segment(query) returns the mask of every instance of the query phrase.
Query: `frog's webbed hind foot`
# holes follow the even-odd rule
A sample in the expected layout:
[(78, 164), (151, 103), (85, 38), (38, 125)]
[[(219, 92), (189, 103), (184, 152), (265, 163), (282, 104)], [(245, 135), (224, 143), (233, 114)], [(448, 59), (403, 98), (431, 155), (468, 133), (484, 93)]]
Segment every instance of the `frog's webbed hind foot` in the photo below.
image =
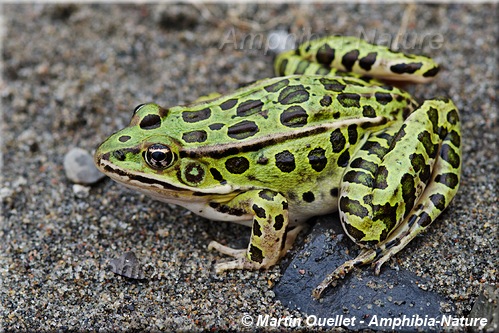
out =
[[(322, 281), (312, 292), (312, 296), (317, 299), (319, 299), (324, 291), (331, 286), (334, 287), (339, 279), (343, 279), (346, 275), (350, 273), (354, 268), (371, 263), (376, 259), (376, 251), (373, 249), (365, 249), (354, 259), (347, 261), (337, 268)], [(379, 270), (384, 261), (380, 263), (379, 268), (375, 268), (375, 274), (378, 275), (379, 274)], [(377, 261), (372, 264), (377, 266)]]

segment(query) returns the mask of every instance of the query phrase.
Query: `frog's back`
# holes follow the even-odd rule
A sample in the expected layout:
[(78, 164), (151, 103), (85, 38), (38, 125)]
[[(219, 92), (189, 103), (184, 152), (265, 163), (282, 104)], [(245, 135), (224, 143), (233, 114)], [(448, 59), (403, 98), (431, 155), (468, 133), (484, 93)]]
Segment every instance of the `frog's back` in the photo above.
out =
[(225, 148), (232, 143), (238, 146), (270, 138), (309, 136), (314, 131), (319, 132), (331, 130), (354, 123), (363, 123), (365, 127), (374, 126), (391, 120), (398, 119), (411, 111), (412, 99), (407, 93), (390, 86), (373, 86), (361, 79), (351, 78), (316, 76), (290, 76), (264, 80), (243, 88), (231, 94), (209, 101), (186, 106), (175, 107), (166, 111), (167, 115), (163, 122), (164, 129), (187, 149), (213, 144), (225, 143)]

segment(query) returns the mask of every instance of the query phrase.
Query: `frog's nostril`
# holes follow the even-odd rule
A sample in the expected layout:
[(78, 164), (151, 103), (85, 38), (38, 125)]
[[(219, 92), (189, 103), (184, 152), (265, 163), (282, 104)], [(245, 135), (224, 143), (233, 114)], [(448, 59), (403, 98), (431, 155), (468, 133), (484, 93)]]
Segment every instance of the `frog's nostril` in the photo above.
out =
[(118, 160), (120, 161), (124, 161), (126, 156), (124, 152), (121, 150), (117, 150), (113, 152), (113, 156)]

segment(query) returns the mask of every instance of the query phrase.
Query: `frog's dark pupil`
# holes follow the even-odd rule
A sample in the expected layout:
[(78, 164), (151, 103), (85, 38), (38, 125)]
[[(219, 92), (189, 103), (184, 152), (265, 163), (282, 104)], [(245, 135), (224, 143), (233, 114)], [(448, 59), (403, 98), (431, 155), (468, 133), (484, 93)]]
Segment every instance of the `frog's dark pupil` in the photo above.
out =
[(156, 161), (161, 161), (165, 159), (166, 158), (166, 154), (163, 152), (157, 151), (152, 153), (152, 159)]

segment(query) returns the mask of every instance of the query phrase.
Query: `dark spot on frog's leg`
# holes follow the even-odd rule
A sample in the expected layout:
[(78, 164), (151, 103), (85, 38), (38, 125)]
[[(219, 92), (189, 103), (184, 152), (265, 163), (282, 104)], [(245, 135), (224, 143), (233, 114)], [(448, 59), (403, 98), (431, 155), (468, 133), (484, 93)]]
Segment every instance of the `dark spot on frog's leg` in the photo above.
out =
[(244, 157), (234, 157), (227, 159), (225, 163), (225, 166), (228, 171), (233, 174), (241, 174), (245, 172), (249, 168), (250, 164), (248, 160)]
[(427, 112), (427, 115), (429, 119), (432, 124), (433, 132), (435, 133), (439, 133), (438, 120), (438, 110), (432, 107), (430, 107)]
[(430, 196), (430, 199), (436, 208), (442, 211), (445, 209), (446, 205), (445, 197), (441, 194), (434, 194)]
[(372, 205), (372, 200), (373, 196), (372, 194), (368, 194), (366, 195), (362, 198), (364, 203), (364, 204), (368, 205)]
[(365, 170), (371, 173), (371, 174), (375, 174), (378, 168), (378, 165), (373, 162), (362, 159), (364, 158), (358, 157), (350, 163), (351, 168), (356, 168)]
[(452, 130), (452, 131), (448, 133), (447, 138), (455, 147), (459, 148), (461, 144), (461, 138), (459, 134), (456, 131)]
[(354, 65), (357, 60), (359, 55), (359, 51), (357, 50), (352, 50), (344, 55), (341, 62), (347, 71), (351, 72)]
[[(252, 234), (259, 237), (262, 236), (261, 227), (257, 220), (255, 219), (254, 218), (252, 229)], [(265, 215), (265, 212), (264, 213)]]
[(338, 197), (339, 192), (338, 188), (332, 188), (330, 191), (330, 195), (333, 197)]
[(156, 114), (147, 114), (141, 121), (139, 125), (141, 129), (148, 130), (154, 129), (160, 127), (161, 123), (161, 118)]
[(425, 227), (432, 223), (431, 217), (425, 212), (422, 212), (419, 216), (419, 225), (423, 227)]
[(263, 101), (259, 100), (248, 100), (238, 105), (236, 112), (237, 116), (244, 117), (257, 113), (261, 111), (263, 106)]
[(408, 215), (414, 206), (416, 198), (416, 191), (414, 178), (411, 174), (407, 173), (402, 176), (401, 182), (402, 188), (402, 196), (404, 200), (405, 204), (405, 209), (404, 218)]
[(236, 105), (238, 100), (236, 99), (230, 99), (220, 104), (220, 108), (223, 110), (227, 110), (230, 109)]
[(224, 179), (220, 172), (216, 169), (214, 168), (210, 168), (210, 172), (215, 180), (216, 180), (221, 182), (225, 180)]
[(346, 181), (352, 183), (361, 184), (369, 188), (371, 188), (373, 184), (373, 178), (371, 175), (361, 171), (351, 170), (350, 169), (343, 177), (343, 181)]
[(359, 60), (359, 66), (363, 69), (367, 71), (370, 71), (372, 67), (372, 66), (376, 61), (377, 53), (375, 52), (370, 52), (364, 57), (360, 59)]
[(368, 105), (364, 105), (366, 106), (363, 106), (363, 116), (366, 117), (372, 118), (376, 117), (376, 115), (375, 111), (373, 107)]
[(437, 75), (440, 69), (438, 66), (437, 66), (427, 70), (424, 74), (423, 72), (423, 77), (433, 77)]
[(286, 201), (282, 201), (282, 204), (283, 210), (287, 210), (288, 208), (288, 203)]
[(435, 158), (438, 151), (438, 144), (433, 144), (430, 133), (429, 132), (425, 130), (418, 135), (418, 139), (423, 145), (426, 151), (427, 155), (431, 158)]
[(195, 131), (187, 132), (182, 135), (182, 139), (187, 143), (193, 143), (197, 142), (200, 143), (206, 141), (207, 137), (207, 135), (206, 131), (202, 130), (199, 130)]
[(272, 202), (272, 200), (273, 202), (276, 195), (277, 194), (273, 191), (269, 190), (261, 190), (258, 194), (260, 198), (264, 199), (264, 200)]
[(263, 261), (263, 254), (262, 250), (252, 244), (251, 243), (249, 250), (249, 252), (250, 260), (261, 264)]
[(386, 243), (385, 248), (388, 249), (389, 249), (400, 244), (400, 239), (398, 238), (396, 238)]
[(283, 111), (280, 116), (280, 121), (284, 126), (293, 128), (305, 126), (307, 124), (308, 114), (301, 106), (296, 105), (288, 108)]
[(412, 214), (409, 218), (407, 224), (409, 228), (412, 227), (417, 220), (418, 218), (418, 216), (414, 214)]
[(127, 135), (122, 135), (124, 136), (120, 136), (118, 140), (121, 142), (126, 142), (131, 139), (131, 137)]
[(316, 57), (318, 63), (323, 64), (329, 66), (333, 61), (335, 57), (335, 50), (330, 47), (329, 45), (325, 44), (317, 50)]
[(351, 107), (360, 107), (360, 95), (355, 93), (341, 93), (337, 95), (337, 99), (340, 104), (344, 107), (346, 108)]
[(349, 224), (350, 223), (345, 223), (343, 224), (346, 230), (347, 234), (354, 238), (355, 240), (359, 241), (363, 238), (365, 237), (365, 233)]
[(303, 192), (302, 198), (304, 201), (310, 203), (314, 201), (315, 200), (315, 196), (314, 196), (313, 192), (309, 191), (304, 193)]
[(275, 155), (276, 165), (282, 172), (286, 172), (288, 173), (293, 171), (296, 167), (294, 155), (290, 152), (286, 150), (284, 151), (279, 153)]
[(242, 140), (246, 138), (250, 137), (254, 135), (259, 131), (259, 127), (257, 126), (255, 122), (246, 120), (240, 122), (229, 127), (227, 131), (227, 135), (231, 138), (239, 140)]
[(211, 115), (211, 110), (208, 108), (207, 108), (197, 111), (186, 111), (182, 112), (182, 118), (185, 122), (189, 123), (193, 123), (208, 119)]
[(264, 208), (257, 206), (259, 205), (253, 204), (252, 207), (253, 211), (255, 212), (256, 216), (263, 219), (264, 218), (266, 218), (266, 213)]
[(422, 63), (400, 63), (402, 64), (393, 65), (389, 68), (393, 73), (402, 74), (406, 73), (411, 74), (412, 74), (422, 67)]
[(337, 161), (337, 165), (341, 167), (345, 167), (347, 166), (350, 159), (350, 155), (348, 150), (345, 150), (339, 157)]
[(393, 99), (392, 95), (388, 93), (376, 92), (375, 94), (375, 98), (377, 102), (383, 105), (386, 105), (392, 101)]
[(334, 153), (338, 153), (342, 151), (344, 149), (346, 142), (346, 140), (344, 136), (341, 132), (339, 128), (337, 128), (332, 132), (330, 137), (330, 141), (332, 145), (332, 149)]
[(460, 163), (460, 159), (459, 155), (455, 152), (453, 148), (447, 144), (443, 144), (441, 148), (441, 150), (440, 154), (441, 158), (449, 163), (452, 167), (457, 168), (459, 167)]
[(449, 111), (447, 115), (447, 120), (450, 124), (455, 125), (459, 120), (459, 116), (457, 110), (451, 110), (453, 111)]
[(278, 71), (279, 73), (277, 74), (281, 75), (284, 75), (286, 73), (286, 69), (288, 62), (288, 61), (289, 60), (285, 59), (280, 63)]
[(309, 67), (310, 63), (309, 61), (305, 60), (300, 60), (298, 64), (295, 69), (294, 74), (298, 75), (300, 74), (304, 74), (307, 68)]
[(330, 105), (331, 105), (332, 101), (332, 100), (331, 96), (327, 95), (325, 95), (320, 101), (320, 105), (324, 107), (326, 107)]
[(325, 150), (321, 148), (316, 148), (309, 152), (308, 157), (309, 162), (312, 168), (313, 169), (318, 172), (322, 171), (325, 168), (327, 164), (327, 158), (325, 155)]
[(344, 196), (342, 196), (339, 202), (341, 211), (353, 215), (357, 216), (361, 218), (367, 217), (368, 213), (368, 211), (360, 202), (356, 200), (350, 199)]
[(368, 151), (369, 154), (375, 155), (381, 158), (385, 155), (388, 149), (389, 148), (382, 147), (378, 142), (372, 141), (367, 141), (361, 148), (361, 150)]
[(374, 188), (381, 189), (386, 189), (388, 186), (387, 181), (388, 173), (388, 169), (383, 165), (378, 168), (378, 171), (375, 178)]
[(421, 171), (426, 166), (426, 162), (424, 156), (421, 154), (414, 153), (409, 156), (411, 163), (411, 164), (414, 169), (415, 172), (417, 173)]
[(278, 214), (280, 215), (276, 215), (275, 218), (274, 229), (278, 231), (281, 230), (284, 224), (284, 218), (282, 214)]
[(388, 231), (392, 230), (395, 225), (397, 221), (397, 213), (398, 203), (396, 203), (392, 206), (388, 202), (383, 205), (373, 205), (373, 221), (378, 221), (378, 220), (382, 221), (385, 225), (384, 229)]
[(357, 143), (358, 137), (357, 129), (357, 125), (355, 124), (353, 124), (348, 126), (348, 132), (347, 130), (348, 136), (348, 140), (351, 145)]
[(458, 186), (459, 180), (458, 176), (456, 174), (452, 173), (443, 173), (445, 174), (440, 174), (435, 177), (435, 182), (437, 182), (443, 184), (448, 187), (454, 189)]

